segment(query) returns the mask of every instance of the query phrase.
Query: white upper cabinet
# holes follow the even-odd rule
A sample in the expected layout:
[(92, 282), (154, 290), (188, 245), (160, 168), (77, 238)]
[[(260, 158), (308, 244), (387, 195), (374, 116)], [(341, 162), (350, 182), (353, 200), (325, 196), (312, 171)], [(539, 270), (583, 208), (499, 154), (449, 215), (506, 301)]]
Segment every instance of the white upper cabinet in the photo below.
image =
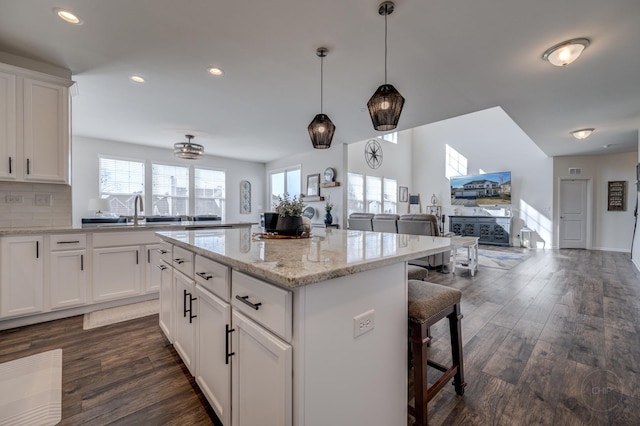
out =
[(0, 64), (0, 145), (0, 180), (57, 183), (69, 183), (69, 99), (68, 88), (72, 82), (65, 79), (26, 70), (8, 65)]

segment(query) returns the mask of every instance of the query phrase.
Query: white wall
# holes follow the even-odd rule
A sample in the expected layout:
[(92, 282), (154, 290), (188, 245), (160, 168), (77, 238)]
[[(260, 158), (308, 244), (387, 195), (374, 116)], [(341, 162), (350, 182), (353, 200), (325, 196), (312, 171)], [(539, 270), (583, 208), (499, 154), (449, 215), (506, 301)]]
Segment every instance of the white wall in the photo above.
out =
[[(320, 195), (325, 197), (325, 201), (313, 202), (305, 202), (305, 205), (316, 208), (316, 213), (312, 220), (313, 224), (322, 224), (325, 212), (325, 203), (329, 200), (335, 205), (332, 211), (333, 223), (341, 225), (346, 222), (343, 206), (346, 205), (346, 172), (347, 168), (346, 159), (346, 145), (340, 144), (334, 141), (329, 149), (316, 150), (312, 148), (307, 152), (290, 156), (269, 162), (265, 165), (264, 180), (264, 188), (263, 193), (267, 194), (269, 190), (269, 172), (296, 165), (301, 165), (301, 188), (306, 193), (307, 176), (319, 173), (322, 181), (325, 168), (331, 167), (336, 170), (335, 181), (340, 182), (341, 186), (329, 188), (320, 188)], [(271, 211), (273, 206), (265, 206), (264, 211)], [(302, 142), (311, 145), (310, 141), (306, 140)]]
[[(591, 209), (589, 213), (591, 217), (591, 244), (587, 248), (612, 251), (629, 252), (631, 248), (634, 219), (633, 212), (635, 207), (637, 194), (635, 183), (635, 168), (637, 160), (637, 154), (624, 153), (618, 154), (591, 156), (566, 156), (554, 158), (554, 198), (557, 194), (560, 179), (574, 178), (591, 179)], [(627, 181), (627, 187), (626, 209), (622, 211), (607, 211), (608, 193), (608, 181)], [(578, 176), (568, 176), (568, 168), (580, 168), (582, 173)], [(558, 224), (557, 211), (554, 218)]]
[[(485, 110), (430, 124), (413, 129), (413, 133), (412, 192), (420, 192), (423, 204), (427, 204), (430, 197), (435, 193), (443, 208), (444, 214), (449, 215), (453, 213), (451, 205), (449, 180), (445, 176), (445, 148), (447, 144), (466, 157), (468, 161), (467, 174), (477, 174), (480, 169), (486, 172), (511, 171), (512, 179), (512, 203), (511, 210), (513, 217), (512, 241), (524, 224), (535, 231), (535, 238), (539, 246), (551, 247), (553, 239), (552, 221), (551, 221), (553, 201), (552, 194), (553, 163), (499, 106)], [(474, 215), (473, 208), (462, 208), (460, 213)], [(504, 214), (504, 210), (498, 210), (495, 215)]]
[[(105, 155), (129, 159), (146, 160), (148, 168), (153, 161), (169, 164), (194, 165), (219, 169), (226, 171), (226, 221), (253, 221), (259, 223), (259, 216), (264, 206), (264, 178), (265, 168), (264, 164), (207, 155), (201, 160), (194, 161), (177, 159), (173, 154), (173, 150), (74, 136), (72, 142), (72, 188), (73, 210), (73, 226), (80, 226), (82, 217), (87, 215), (88, 199), (98, 197), (99, 185), (99, 155)], [(250, 214), (240, 214), (240, 202), (239, 193), (241, 180), (248, 180), (252, 185), (252, 205)], [(145, 206), (151, 205), (151, 188), (147, 188)]]
[[(396, 144), (383, 140), (378, 140), (381, 146), (383, 157), (382, 164), (377, 169), (373, 169), (367, 164), (365, 156), (365, 150), (366, 144), (369, 139), (349, 144), (348, 147), (348, 172), (386, 178), (396, 179), (398, 186), (403, 186), (408, 187), (410, 195), (417, 193), (412, 186), (412, 157), (413, 153), (412, 142), (412, 130), (398, 132)], [(404, 214), (408, 213), (408, 203), (398, 203), (398, 214)]]

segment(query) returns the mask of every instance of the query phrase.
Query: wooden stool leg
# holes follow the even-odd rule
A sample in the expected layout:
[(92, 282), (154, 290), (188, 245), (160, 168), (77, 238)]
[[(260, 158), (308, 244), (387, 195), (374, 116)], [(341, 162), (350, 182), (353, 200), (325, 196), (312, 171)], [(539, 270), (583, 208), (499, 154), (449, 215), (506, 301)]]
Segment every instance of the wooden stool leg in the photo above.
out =
[(454, 377), (453, 384), (458, 395), (463, 395), (466, 384), (464, 381), (463, 360), (461, 324), (460, 320), (464, 317), (460, 312), (460, 307), (458, 303), (454, 307), (454, 312), (449, 315), (450, 335), (451, 340), (452, 358), (453, 366), (457, 367), (457, 371)]
[(429, 336), (429, 330), (426, 324), (419, 324), (410, 322), (411, 334), (411, 349), (413, 361), (414, 377), (415, 410), (414, 414), (415, 420), (414, 426), (427, 426), (427, 370), (428, 349), (430, 345), (431, 338)]

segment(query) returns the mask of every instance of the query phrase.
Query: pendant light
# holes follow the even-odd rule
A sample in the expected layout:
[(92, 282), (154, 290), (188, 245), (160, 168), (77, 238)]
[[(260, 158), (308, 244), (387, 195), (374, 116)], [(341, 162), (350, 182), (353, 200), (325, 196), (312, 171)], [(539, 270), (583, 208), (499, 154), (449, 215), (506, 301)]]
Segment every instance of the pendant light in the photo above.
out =
[(396, 128), (400, 117), (405, 99), (391, 84), (387, 84), (387, 16), (393, 12), (394, 8), (394, 3), (390, 1), (386, 1), (380, 4), (378, 12), (385, 17), (385, 83), (379, 87), (370, 99), (367, 104), (374, 128), (379, 131), (388, 131)]
[(308, 130), (314, 149), (325, 149), (330, 148), (332, 140), (335, 130), (335, 126), (327, 115), (322, 113), (323, 109), (323, 59), (328, 53), (328, 49), (323, 47), (319, 47), (316, 52), (321, 61), (321, 85), (320, 98), (321, 102), (320, 109), (320, 114), (317, 114), (308, 127)]
[(204, 155), (204, 148), (201, 144), (192, 143), (191, 140), (195, 137), (192, 135), (188, 135), (188, 134), (184, 136), (188, 139), (188, 142), (180, 142), (174, 144), (174, 155), (179, 158), (193, 160), (201, 159)]

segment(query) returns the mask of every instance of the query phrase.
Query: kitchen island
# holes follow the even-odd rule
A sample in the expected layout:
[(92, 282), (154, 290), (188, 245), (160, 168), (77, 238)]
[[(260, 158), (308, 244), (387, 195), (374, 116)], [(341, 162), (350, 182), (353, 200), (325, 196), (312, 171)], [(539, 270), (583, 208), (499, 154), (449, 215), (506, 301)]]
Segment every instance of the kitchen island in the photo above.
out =
[(262, 238), (256, 229), (242, 229), (163, 232), (157, 234), (173, 249), (165, 267), (174, 271), (162, 282), (160, 323), (161, 327), (180, 355), (223, 424), (228, 425), (403, 425), (407, 418), (407, 260), (451, 250), (450, 238), (314, 228), (312, 238), (283, 240)]

